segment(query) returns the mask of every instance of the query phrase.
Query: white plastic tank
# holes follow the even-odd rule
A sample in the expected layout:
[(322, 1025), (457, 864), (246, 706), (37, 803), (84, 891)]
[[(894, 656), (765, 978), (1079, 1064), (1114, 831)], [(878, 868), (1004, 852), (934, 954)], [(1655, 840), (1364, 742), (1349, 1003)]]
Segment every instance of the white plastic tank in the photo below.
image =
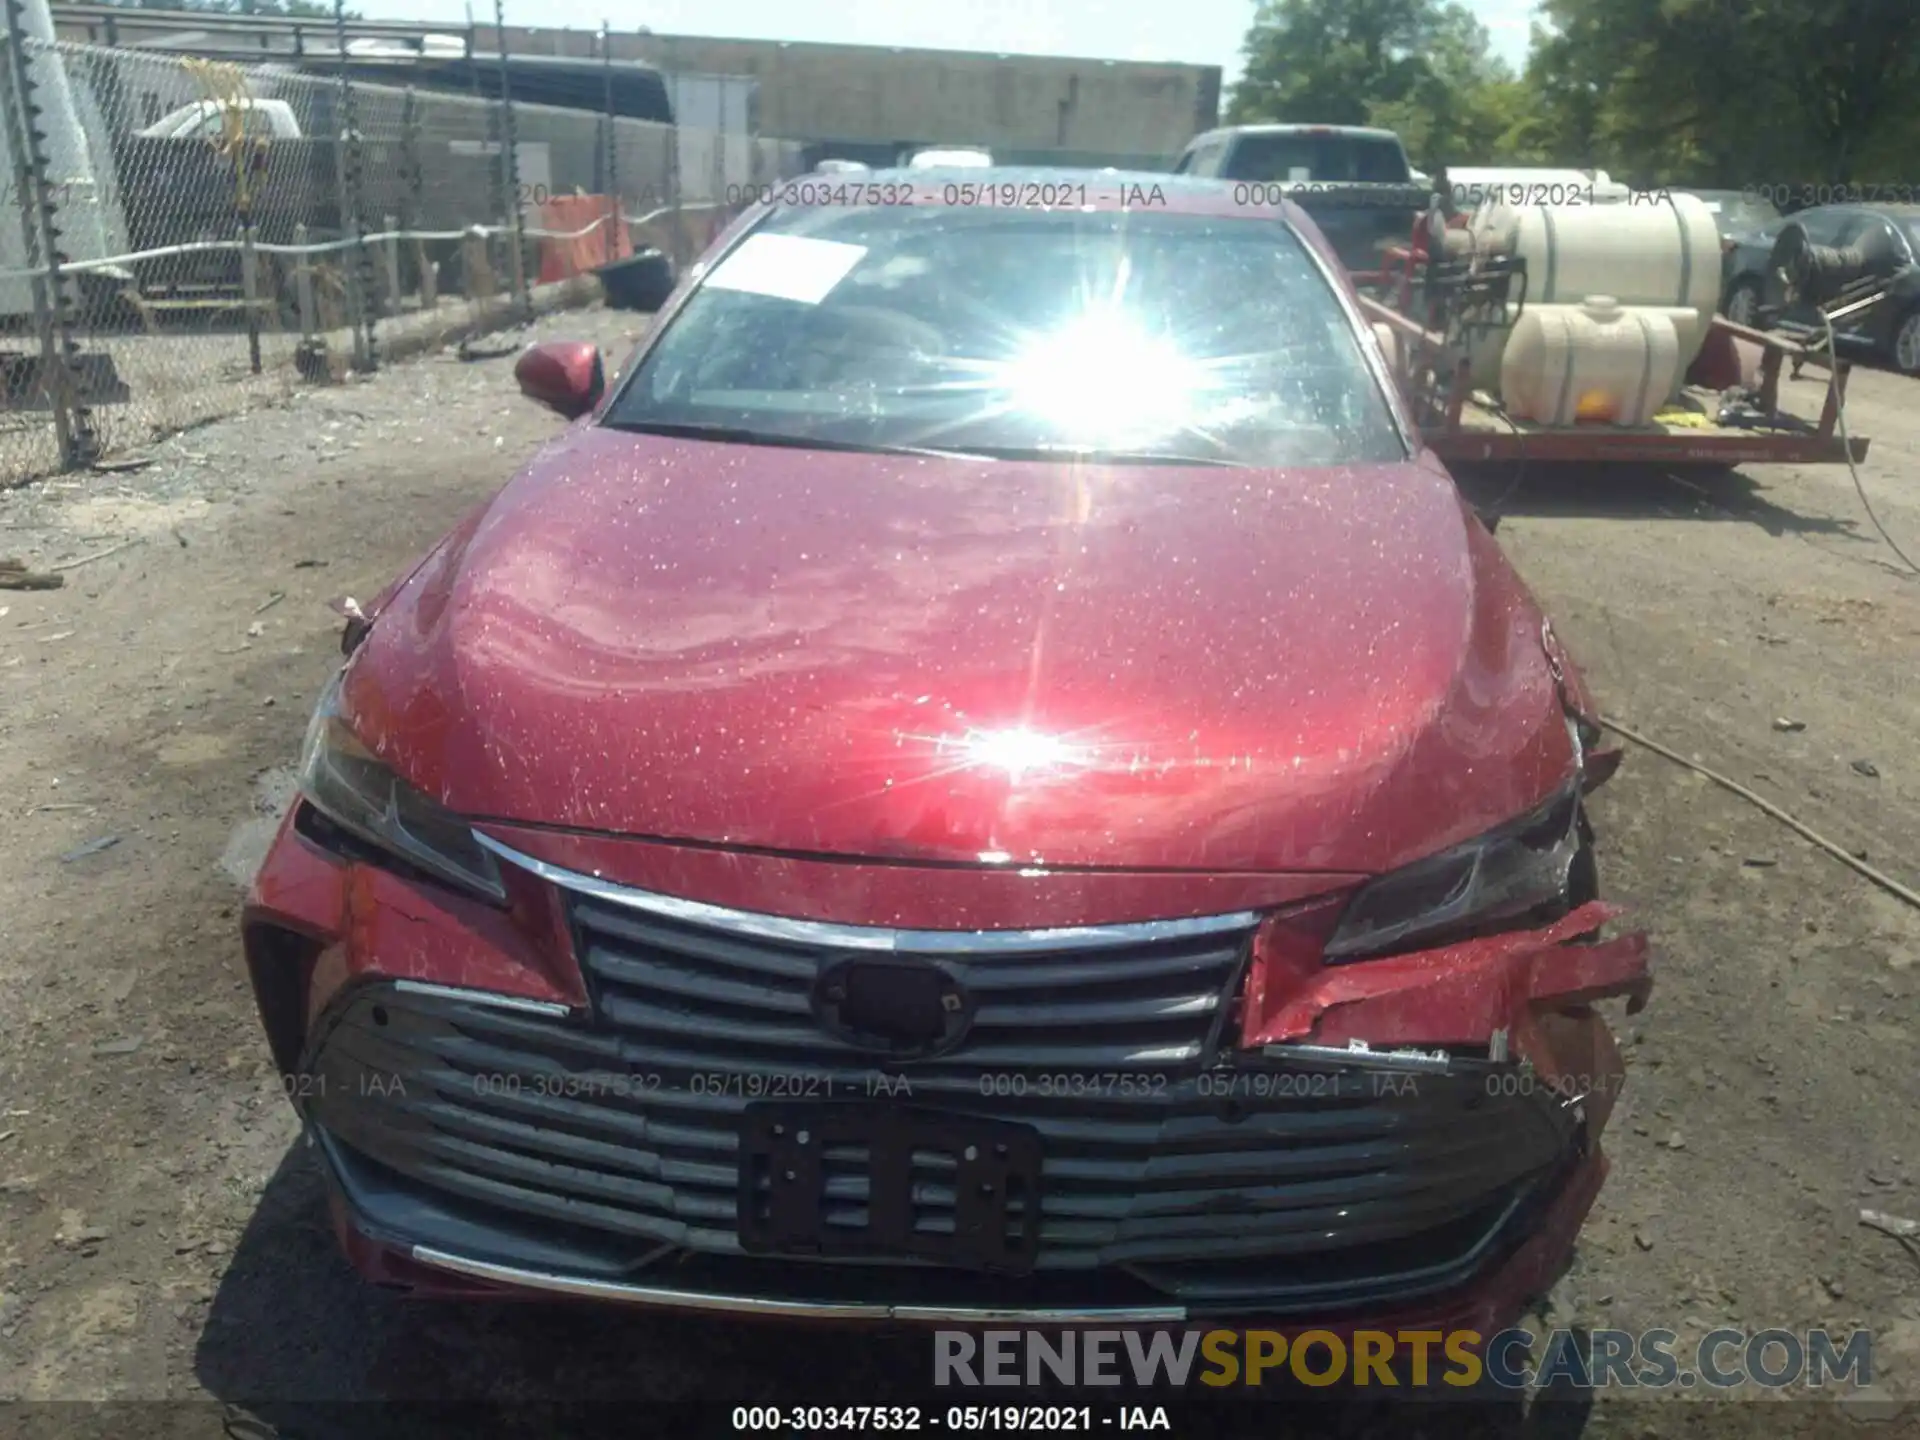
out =
[(1606, 295), (1629, 307), (1646, 305), (1692, 309), (1698, 317), (1698, 335), (1682, 337), (1685, 360), (1690, 363), (1704, 339), (1720, 299), (1722, 259), (1721, 237), (1712, 212), (1696, 195), (1672, 193), (1613, 207), (1488, 206), (1470, 222), (1482, 249), (1514, 254), (1527, 261), (1527, 305), (1580, 304), (1587, 296)]
[[(1683, 375), (1703, 346), (1720, 300), (1722, 256), (1720, 234), (1713, 214), (1697, 196), (1674, 193), (1617, 205), (1569, 207), (1489, 205), (1474, 215), (1470, 224), (1478, 251), (1515, 254), (1527, 262), (1526, 306), (1579, 304), (1588, 296), (1609, 295), (1625, 306), (1691, 312), (1675, 319)], [(1500, 377), (1503, 333), (1495, 330), (1472, 348), (1472, 380), (1478, 388), (1490, 388)]]
[(1400, 341), (1396, 333), (1389, 325), (1377, 322), (1372, 325), (1372, 329), (1381, 351), (1382, 356), (1390, 373), (1398, 374), (1401, 367)]
[(1513, 204), (1548, 204), (1561, 207), (1625, 202), (1631, 193), (1628, 187), (1615, 181), (1602, 170), (1590, 171), (1536, 167), (1450, 167), (1446, 173), (1452, 191), (1451, 200), (1456, 209), (1472, 210), (1488, 203)]
[(1605, 424), (1628, 427), (1644, 425), (1663, 408), (1681, 371), (1680, 346), (1671, 314), (1623, 306), (1613, 297), (1593, 296), (1579, 305), (1528, 306), (1510, 333), (1501, 367), (1500, 394), (1512, 418), (1546, 425)]

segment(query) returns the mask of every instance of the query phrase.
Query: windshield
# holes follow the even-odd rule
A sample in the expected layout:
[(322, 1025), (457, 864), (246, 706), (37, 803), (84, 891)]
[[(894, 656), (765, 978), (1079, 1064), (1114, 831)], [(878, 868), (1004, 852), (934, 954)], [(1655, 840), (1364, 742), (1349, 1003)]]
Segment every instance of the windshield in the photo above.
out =
[(1411, 173), (1401, 146), (1389, 138), (1335, 133), (1321, 134), (1296, 133), (1256, 134), (1241, 135), (1232, 148), (1224, 178), (1252, 182), (1402, 184), (1410, 182)]
[(1715, 223), (1723, 236), (1757, 232), (1779, 223), (1782, 218), (1777, 208), (1766, 199), (1736, 191), (1703, 190), (1691, 192), (1714, 212)]
[(1405, 448), (1348, 317), (1301, 242), (1279, 221), (1170, 214), (890, 206), (778, 210), (715, 267), (610, 406), (605, 423), (624, 427), (723, 431), (731, 438), (879, 448), (923, 448), (1042, 458), (1073, 451), (1125, 452), (1135, 457), (1265, 466), (1358, 463), (1405, 458)]

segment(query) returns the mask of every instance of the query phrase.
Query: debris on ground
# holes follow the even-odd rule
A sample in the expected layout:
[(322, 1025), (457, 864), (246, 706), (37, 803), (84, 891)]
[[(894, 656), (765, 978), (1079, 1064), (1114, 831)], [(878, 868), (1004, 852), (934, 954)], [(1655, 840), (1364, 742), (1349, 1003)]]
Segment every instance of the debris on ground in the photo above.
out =
[(88, 841), (59, 857), (62, 863), (69, 863), (104, 851), (120, 843), (121, 836), (116, 834), (102, 836)]
[(60, 572), (71, 570), (90, 564), (130, 548), (141, 542), (136, 538), (122, 541), (99, 551), (57, 564), (49, 567), (51, 571)]
[(25, 590), (48, 590), (62, 588), (65, 583), (64, 575), (48, 572), (35, 572), (27, 569), (24, 561), (16, 558), (0, 558), (0, 589)]
[(1920, 1261), (1920, 1226), (1920, 1220), (1905, 1218), (1869, 1209), (1861, 1209), (1859, 1216), (1860, 1223), (1890, 1236), (1898, 1241), (1916, 1261)]

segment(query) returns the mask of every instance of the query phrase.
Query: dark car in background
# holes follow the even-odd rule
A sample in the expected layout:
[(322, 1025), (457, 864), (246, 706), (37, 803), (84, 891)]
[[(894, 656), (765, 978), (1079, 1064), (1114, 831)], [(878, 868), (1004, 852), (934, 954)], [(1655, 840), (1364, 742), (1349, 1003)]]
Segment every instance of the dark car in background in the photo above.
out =
[[(1867, 240), (1877, 226), (1885, 231), (1895, 253), (1905, 259), (1910, 267), (1896, 275), (1888, 301), (1836, 327), (1836, 339), (1869, 348), (1907, 375), (1920, 375), (1920, 270), (1912, 264), (1920, 249), (1920, 205), (1833, 205), (1808, 208), (1745, 235), (1735, 237), (1727, 255), (1724, 313), (1736, 323), (1754, 325), (1769, 291), (1767, 268), (1772, 249), (1787, 223), (1803, 225), (1813, 245), (1846, 249)], [(1820, 319), (1814, 311), (1790, 306), (1779, 318), (1817, 325)]]
[(1778, 226), (1782, 221), (1781, 212), (1769, 199), (1747, 191), (1737, 190), (1693, 189), (1686, 192), (1701, 200), (1713, 214), (1723, 243), (1741, 238), (1770, 226)]
[(1264, 124), (1219, 128), (1194, 137), (1176, 164), (1175, 173), (1232, 181), (1241, 203), (1270, 204), (1284, 197), (1307, 211), (1348, 270), (1367, 274), (1382, 266), (1385, 248), (1408, 240), (1414, 220), (1426, 210), (1431, 198), (1431, 181), (1414, 173), (1399, 136), (1388, 130), (1359, 126)]

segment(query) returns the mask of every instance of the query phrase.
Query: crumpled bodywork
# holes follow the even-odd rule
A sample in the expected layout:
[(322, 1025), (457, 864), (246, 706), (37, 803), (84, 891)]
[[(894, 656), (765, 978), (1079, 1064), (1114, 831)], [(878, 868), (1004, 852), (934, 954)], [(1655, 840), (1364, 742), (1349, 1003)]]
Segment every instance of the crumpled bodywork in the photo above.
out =
[(1338, 904), (1305, 907), (1269, 921), (1258, 939), (1243, 1006), (1240, 1045), (1273, 1059), (1284, 1059), (1290, 1046), (1362, 1049), (1390, 1056), (1394, 1050), (1490, 1052), (1523, 1060), (1564, 1092), (1592, 1096), (1591, 1122), (1595, 1135), (1603, 1127), (1625, 1075), (1610, 1030), (1592, 1007), (1602, 1000), (1624, 998), (1628, 1015), (1641, 1011), (1652, 989), (1649, 938), (1638, 932), (1596, 941), (1595, 932), (1622, 913), (1617, 906), (1593, 900), (1545, 928), (1495, 934), (1429, 950), (1330, 967), (1322, 963), (1319, 946), (1339, 912)]

